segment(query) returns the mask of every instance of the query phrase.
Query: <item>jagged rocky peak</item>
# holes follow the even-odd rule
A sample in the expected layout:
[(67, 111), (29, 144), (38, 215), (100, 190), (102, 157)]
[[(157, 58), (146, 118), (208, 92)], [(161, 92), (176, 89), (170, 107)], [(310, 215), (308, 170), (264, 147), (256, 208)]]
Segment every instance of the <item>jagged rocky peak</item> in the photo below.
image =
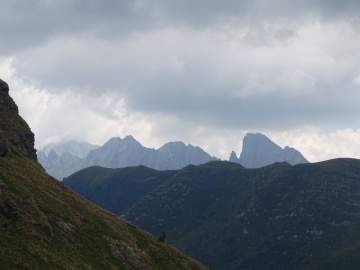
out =
[(27, 157), (37, 161), (36, 151), (34, 147), (35, 138), (33, 133), (27, 123), (21, 117), (18, 112), (18, 107), (14, 101), (9, 94), (9, 87), (7, 83), (0, 79), (0, 147), (0, 156), (5, 156), (12, 151), (16, 151)]
[(104, 144), (105, 147), (113, 147), (123, 145), (140, 145), (140, 144), (133, 136), (129, 135), (125, 137), (124, 138), (124, 139), (119, 138), (121, 137), (114, 137), (109, 140), (109, 141)]
[(140, 142), (136, 140), (133, 136), (129, 135), (127, 135), (123, 140), (124, 143), (128, 145), (141, 146)]
[(182, 149), (186, 148), (185, 142), (184, 144), (182, 141), (176, 141), (174, 142), (169, 142), (165, 144), (161, 147), (158, 149), (161, 151), (169, 151), (178, 149)]
[(137, 142), (137, 141), (132, 135), (128, 135), (126, 136), (125, 136), (123, 140), (125, 141), (134, 142), (134, 141)]
[(229, 161), (232, 162), (239, 163), (239, 159), (236, 154), (235, 151), (232, 151), (230, 155)]
[(289, 147), (282, 148), (270, 140), (269, 138), (262, 134), (258, 133), (247, 133), (243, 140), (243, 144), (242, 151), (238, 159), (235, 152), (231, 153), (229, 161), (237, 162), (247, 168), (257, 168), (275, 163), (276, 162), (286, 162), (292, 165), (309, 162), (304, 158), (300, 152), (293, 148)]

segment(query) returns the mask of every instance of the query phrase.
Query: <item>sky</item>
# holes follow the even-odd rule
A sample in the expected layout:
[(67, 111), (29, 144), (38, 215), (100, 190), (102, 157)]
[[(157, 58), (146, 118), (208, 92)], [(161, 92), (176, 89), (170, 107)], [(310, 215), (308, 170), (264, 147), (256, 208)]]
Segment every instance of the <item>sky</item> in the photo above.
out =
[(310, 161), (314, 162), (340, 157), (360, 158), (360, 0), (254, 0), (250, 1), (240, 0), (207, 1), (191, 0), (0, 0), (0, 77), (10, 85), (10, 94), (18, 105), (21, 115), (28, 123), (35, 135), (38, 150), (48, 144), (69, 140), (79, 140), (101, 145), (113, 137), (134, 136), (144, 147), (157, 148), (169, 141), (180, 141), (200, 147), (216, 157), (228, 159), (233, 150), (239, 155), (245, 133), (262, 133), (282, 147), (289, 146), (296, 148)]

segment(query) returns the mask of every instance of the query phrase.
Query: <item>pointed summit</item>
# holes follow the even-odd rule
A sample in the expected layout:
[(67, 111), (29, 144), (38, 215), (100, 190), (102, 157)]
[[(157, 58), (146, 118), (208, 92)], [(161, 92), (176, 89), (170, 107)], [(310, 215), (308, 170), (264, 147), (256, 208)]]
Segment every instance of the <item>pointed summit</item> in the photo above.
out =
[(308, 163), (308, 161), (304, 158), (300, 152), (293, 148), (287, 146), (283, 149), (268, 138), (264, 135), (259, 133), (247, 133), (243, 140), (243, 145), (239, 160), (234, 152), (231, 155), (229, 160), (233, 162), (237, 162), (247, 168), (257, 168), (272, 164), (276, 162), (286, 162), (292, 165), (300, 163)]
[(239, 159), (236, 154), (235, 151), (232, 151), (229, 159), (230, 162), (239, 163)]

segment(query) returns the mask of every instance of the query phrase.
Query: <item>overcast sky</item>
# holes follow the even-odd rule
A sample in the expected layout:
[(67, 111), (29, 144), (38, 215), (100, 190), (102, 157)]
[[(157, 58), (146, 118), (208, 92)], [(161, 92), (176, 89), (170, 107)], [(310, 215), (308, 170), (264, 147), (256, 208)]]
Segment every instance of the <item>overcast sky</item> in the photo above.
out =
[(20, 113), (30, 125), (36, 136), (36, 145), (39, 149), (49, 143), (73, 139), (82, 140), (101, 145), (112, 137), (133, 135), (143, 146), (157, 148), (169, 141), (181, 141), (199, 146), (214, 156), (227, 159), (233, 149), (239, 155), (244, 135), (248, 132), (261, 132), (282, 147), (287, 145), (298, 149), (311, 162), (340, 157), (360, 157), (360, 1), (310, 0), (222, 0), (131, 0), (53, 0), (0, 0), (0, 78), (8, 82), (11, 94), (20, 108)]

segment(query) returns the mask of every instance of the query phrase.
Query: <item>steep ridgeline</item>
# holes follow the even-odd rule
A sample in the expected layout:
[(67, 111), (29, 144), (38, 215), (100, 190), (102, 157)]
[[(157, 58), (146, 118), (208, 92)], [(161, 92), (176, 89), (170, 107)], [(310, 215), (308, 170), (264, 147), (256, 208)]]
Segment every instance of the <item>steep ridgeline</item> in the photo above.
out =
[(360, 262), (360, 181), (360, 160), (352, 159), (337, 159), (318, 163), (291, 166), (287, 163), (277, 163), (257, 169), (247, 169), (236, 163), (216, 161), (197, 166), (190, 165), (178, 171), (159, 172), (141, 167), (137, 167), (118, 170), (98, 168), (88, 168), (64, 180), (64, 183), (89, 199), (94, 198), (106, 208), (124, 216), (128, 220), (134, 224), (157, 235), (166, 234), (166, 239), (176, 247), (215, 269), (357, 269)]
[(283, 149), (277, 145), (264, 135), (257, 133), (255, 134), (247, 133), (243, 140), (243, 145), (241, 154), (239, 159), (237, 158), (236, 153), (233, 151), (230, 156), (229, 161), (238, 163), (242, 165), (247, 168), (258, 168), (278, 162), (286, 162), (292, 165), (295, 165), (301, 163), (308, 163), (308, 161), (304, 158), (300, 152), (293, 148), (287, 146)]
[(84, 168), (92, 166), (100, 166), (110, 168), (120, 168), (130, 166), (136, 166), (141, 165), (160, 170), (166, 170), (179, 169), (191, 164), (197, 165), (205, 163), (212, 160), (216, 160), (216, 158), (211, 156), (199, 147), (190, 145), (186, 145), (182, 142), (169, 142), (157, 150), (144, 147), (130, 135), (123, 139), (116, 137), (111, 139), (102, 146), (88, 152), (86, 156), (82, 158), (68, 152), (61, 153), (57, 152), (53, 149), (46, 154), (45, 152), (38, 152), (39, 162), (42, 164), (49, 174), (60, 180)]
[(0, 269), (174, 269), (207, 269), (197, 262), (181, 253), (165, 242), (141, 230), (81, 197), (47, 174), (36, 160), (34, 145), (34, 136), (25, 122), (18, 114), (16, 105), (9, 96), (7, 84), (0, 80), (0, 143), (1, 147), (0, 168)]

